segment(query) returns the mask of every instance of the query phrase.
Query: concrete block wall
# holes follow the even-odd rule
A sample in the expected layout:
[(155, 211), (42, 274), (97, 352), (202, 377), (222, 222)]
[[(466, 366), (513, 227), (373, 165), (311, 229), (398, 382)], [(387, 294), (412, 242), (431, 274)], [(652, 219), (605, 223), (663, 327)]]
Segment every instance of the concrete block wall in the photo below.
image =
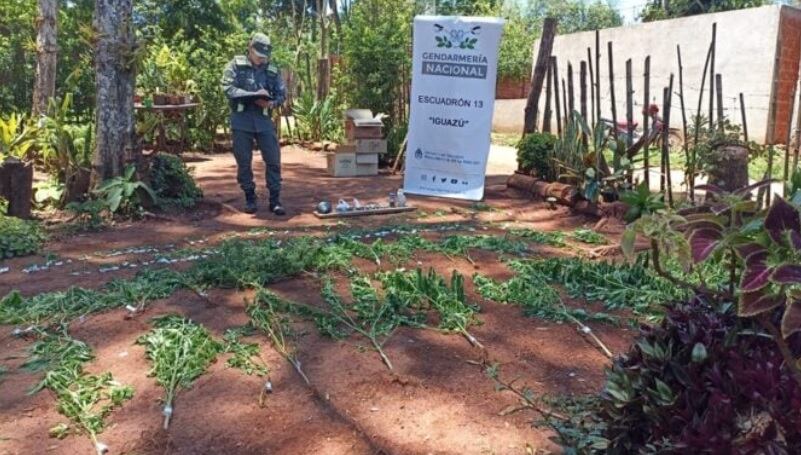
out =
[[(801, 10), (786, 6), (773, 5), (763, 7), (632, 25), (600, 31), (601, 108), (603, 117), (611, 118), (611, 104), (607, 44), (613, 42), (615, 76), (614, 81), (618, 120), (626, 119), (625, 61), (632, 58), (634, 113), (635, 120), (642, 124), (644, 59), (648, 55), (651, 60), (650, 85), (650, 102), (662, 106), (662, 89), (668, 85), (670, 74), (674, 73), (674, 93), (678, 93), (678, 72), (677, 45), (681, 46), (686, 111), (689, 120), (696, 115), (704, 65), (711, 37), (712, 23), (717, 23), (717, 40), (715, 72), (722, 75), (724, 113), (733, 123), (741, 123), (739, 92), (744, 94), (750, 139), (761, 142), (784, 143), (793, 118), (790, 106), (798, 76), (801, 53)], [(557, 58), (560, 79), (567, 77), (567, 64), (573, 65), (577, 110), (579, 105), (579, 62), (587, 60), (587, 48), (595, 56), (595, 32), (582, 32), (555, 37), (553, 53)], [(680, 125), (681, 113), (678, 96), (674, 96), (671, 117), (672, 126)], [(701, 115), (708, 116), (709, 75), (707, 75), (701, 107)], [(539, 46), (538, 40), (532, 49), (536, 57)], [(544, 108), (545, 96), (541, 96), (541, 112)]]

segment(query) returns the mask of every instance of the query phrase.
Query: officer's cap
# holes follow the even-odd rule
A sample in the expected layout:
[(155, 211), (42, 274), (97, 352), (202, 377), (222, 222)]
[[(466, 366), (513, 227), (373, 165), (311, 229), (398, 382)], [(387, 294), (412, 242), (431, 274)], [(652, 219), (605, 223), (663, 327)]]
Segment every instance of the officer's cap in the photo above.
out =
[(270, 39), (268, 36), (262, 33), (255, 33), (252, 37), (250, 42), (253, 50), (259, 57), (266, 58), (271, 55), (272, 47)]

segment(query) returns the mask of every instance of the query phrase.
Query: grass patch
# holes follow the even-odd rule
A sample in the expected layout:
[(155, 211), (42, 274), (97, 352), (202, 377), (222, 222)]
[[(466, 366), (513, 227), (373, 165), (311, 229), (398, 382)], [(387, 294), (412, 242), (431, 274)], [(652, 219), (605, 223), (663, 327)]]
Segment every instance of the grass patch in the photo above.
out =
[(520, 142), (521, 136), (520, 134), (508, 133), (500, 133), (492, 132), (491, 135), (491, 143), (497, 145), (513, 147), (517, 147), (517, 144)]
[(510, 235), (522, 238), (535, 243), (553, 246), (556, 247), (562, 247), (566, 246), (563, 232), (539, 231), (527, 228), (514, 228), (506, 230)]
[(595, 245), (603, 245), (608, 243), (606, 237), (598, 233), (593, 230), (589, 229), (580, 228), (573, 231), (571, 237), (576, 240), (583, 243)]

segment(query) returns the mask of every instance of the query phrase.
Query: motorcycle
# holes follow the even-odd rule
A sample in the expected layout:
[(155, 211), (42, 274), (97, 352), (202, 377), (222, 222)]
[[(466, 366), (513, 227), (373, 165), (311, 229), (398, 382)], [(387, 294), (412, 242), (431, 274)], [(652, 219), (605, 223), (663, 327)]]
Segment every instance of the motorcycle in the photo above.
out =
[[(642, 131), (637, 129), (640, 124), (636, 121), (632, 123), (630, 129), (627, 121), (619, 121), (615, 123), (611, 120), (606, 118), (601, 118), (600, 121), (608, 131), (613, 132), (617, 138), (621, 140), (625, 143), (629, 143), (628, 138), (631, 130), (631, 145), (626, 151), (626, 155), (629, 159), (633, 159), (644, 146), (646, 142)], [(651, 125), (648, 136), (648, 144), (657, 148), (661, 147), (665, 125), (659, 115), (659, 107), (651, 103), (648, 109), (648, 114), (651, 120)], [(683, 139), (679, 128), (669, 128), (668, 133), (668, 144), (671, 149), (680, 147), (683, 143)]]

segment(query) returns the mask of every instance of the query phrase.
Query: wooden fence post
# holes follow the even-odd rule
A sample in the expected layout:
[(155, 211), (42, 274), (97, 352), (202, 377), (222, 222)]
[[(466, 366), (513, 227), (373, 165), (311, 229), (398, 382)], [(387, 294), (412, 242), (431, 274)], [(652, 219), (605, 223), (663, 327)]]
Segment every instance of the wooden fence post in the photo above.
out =
[(714, 123), (713, 119), (714, 115), (714, 96), (715, 92), (714, 88), (715, 80), (715, 64), (716, 42), (716, 23), (713, 23), (712, 28), (711, 55), (710, 53), (710, 83), (709, 116), (709, 125), (710, 133), (714, 128)]
[[(794, 150), (793, 155), (794, 155), (792, 168), (794, 173), (798, 169), (799, 155), (799, 149), (801, 146), (801, 91), (799, 91), (798, 110), (796, 126), (796, 137)], [(740, 96), (742, 105), (742, 98), (743, 96), (741, 92)], [(744, 125), (745, 125), (745, 117), (743, 117), (743, 121)], [(743, 112), (743, 116), (745, 115)]]
[(560, 98), (559, 81), (558, 72), (557, 57), (552, 55), (551, 60), (551, 65), (553, 73), (554, 91), (554, 99), (556, 119), (557, 131), (557, 136), (560, 137), (562, 136), (562, 111), (560, 103)]
[(568, 61), (568, 89), (569, 117), (572, 117), (573, 113), (575, 110), (574, 85), (573, 82), (573, 73), (572, 64)]
[(543, 30), (533, 76), (531, 83), (531, 90), (528, 96), (527, 103), (525, 109), (524, 134), (530, 133), (536, 131), (538, 119), (539, 100), (542, 89), (546, 71), (550, 62), (550, 58), (557, 24), (557, 19), (549, 17), (544, 20)]
[(723, 102), (722, 79), (722, 75), (718, 73), (716, 76), (715, 89), (716, 90), (717, 106), (718, 128), (720, 132), (724, 132), (724, 113)]
[(596, 117), (599, 122), (601, 118), (601, 88), (601, 65), (600, 34), (598, 28), (595, 31), (595, 61), (596, 79), (595, 83), (596, 107)]
[[(680, 46), (677, 44), (677, 51), (679, 71), (679, 98), (682, 117), (682, 145), (685, 156), (685, 172), (687, 172), (690, 161), (690, 153), (688, 145), (688, 131), (683, 84), (683, 65), (682, 63)], [(685, 174), (685, 181), (689, 187), (690, 181), (689, 176)]]
[(552, 117), (551, 104), (552, 81), (553, 73), (553, 68), (551, 64), (552, 60), (553, 59), (549, 58), (548, 65), (546, 72), (547, 76), (546, 79), (545, 94), (546, 92), (545, 103), (545, 108), (542, 127), (542, 131), (546, 133), (551, 133), (551, 115)]
[(649, 114), (650, 100), (650, 56), (646, 56), (644, 66), (645, 66), (644, 75), (644, 90), (643, 113), (643, 128), (645, 140), (644, 145), (644, 181), (649, 189), (650, 191), (649, 161), (650, 137), (649, 127), (650, 127), (651, 118)]
[[(746, 113), (746, 109), (744, 103), (744, 97), (742, 92), (740, 92), (739, 96), (741, 112), (742, 124), (744, 141), (747, 143), (749, 142), (749, 138), (747, 124)], [(801, 122), (801, 114), (799, 117), (799, 122)]]
[[(587, 117), (587, 65), (585, 61), (580, 61), (580, 109), (582, 117), (586, 123)], [(582, 129), (582, 141), (586, 149), (588, 143), (588, 139), (586, 134)]]
[(697, 156), (697, 147), (700, 139), (701, 119), (701, 110), (707, 71), (708, 70), (712, 52), (712, 46), (710, 43), (702, 75), (696, 114), (694, 124), (695, 128), (691, 162), (689, 167), (690, 171), (689, 182), (689, 189), (690, 199), (693, 203), (695, 200), (695, 183)]
[(614, 84), (614, 73), (613, 50), (613, 45), (610, 40), (608, 43), (609, 67), (609, 82), (610, 86), (611, 108), (613, 125), (612, 130), (616, 141), (618, 136), (617, 131), (617, 119), (616, 102)]
[(670, 146), (669, 142), (670, 132), (670, 123), (671, 99), (673, 88), (673, 73), (670, 77), (669, 87), (665, 89), (664, 98), (663, 134), (662, 145), (662, 150), (664, 162), (665, 174), (664, 176), (668, 193), (668, 203), (670, 207), (673, 207), (672, 179), (670, 165)]
[(567, 92), (565, 79), (563, 77), (561, 82), (562, 88), (563, 105), (562, 103), (564, 114), (564, 126), (566, 130), (569, 121), (570, 113), (568, 110)]
[(587, 61), (590, 83), (590, 109), (592, 122), (591, 125), (593, 128), (596, 124), (596, 110), (595, 103), (596, 105), (595, 90), (595, 82), (593, 66), (592, 52), (590, 46), (587, 49), (587, 55), (588, 59)]
[(632, 75), (632, 60), (628, 59), (626, 62), (626, 109), (627, 131), (627, 136), (626, 143), (627, 149), (631, 147), (633, 143), (634, 128), (633, 121), (634, 123), (633, 114), (633, 98)]

